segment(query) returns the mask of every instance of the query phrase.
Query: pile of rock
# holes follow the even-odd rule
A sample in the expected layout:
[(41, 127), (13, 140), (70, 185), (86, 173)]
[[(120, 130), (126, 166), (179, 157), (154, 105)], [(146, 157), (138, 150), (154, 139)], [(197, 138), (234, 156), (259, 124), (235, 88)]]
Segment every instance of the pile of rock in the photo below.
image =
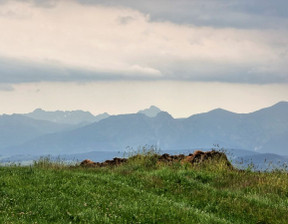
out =
[(99, 167), (112, 166), (116, 166), (126, 162), (128, 160), (125, 158), (119, 158), (115, 157), (115, 158), (112, 159), (114, 160), (106, 160), (106, 161), (99, 163), (101, 162), (94, 162), (90, 160), (87, 159), (81, 162), (80, 165), (80, 166), (85, 167)]
[[(215, 151), (209, 151), (205, 152), (198, 150), (193, 153), (186, 156), (184, 154), (174, 155), (170, 155), (166, 153), (158, 156), (158, 161), (161, 162), (169, 163), (174, 162), (185, 162), (193, 164), (198, 163), (202, 163), (206, 161), (214, 161), (216, 162), (220, 160), (224, 161), (228, 167), (232, 167), (231, 163), (229, 161), (226, 156), (223, 152)], [(116, 157), (112, 159), (114, 160), (107, 160), (103, 162), (94, 162), (90, 160), (85, 160), (80, 163), (80, 166), (85, 167), (99, 167), (112, 166), (116, 166), (127, 162), (130, 159), (122, 158), (118, 158)]]

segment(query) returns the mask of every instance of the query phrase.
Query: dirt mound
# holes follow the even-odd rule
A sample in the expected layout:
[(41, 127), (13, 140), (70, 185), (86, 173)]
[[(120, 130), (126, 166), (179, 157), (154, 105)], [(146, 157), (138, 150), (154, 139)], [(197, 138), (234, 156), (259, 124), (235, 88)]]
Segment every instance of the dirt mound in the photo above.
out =
[(166, 153), (162, 155), (161, 155), (158, 160), (161, 162), (167, 162), (180, 161), (185, 159), (187, 157), (183, 154), (175, 155), (170, 155)]
[[(161, 162), (167, 163), (176, 162), (187, 162), (193, 164), (197, 164), (202, 163), (206, 161), (214, 161), (216, 162), (221, 160), (225, 162), (228, 167), (232, 167), (231, 163), (228, 160), (226, 156), (223, 152), (215, 151), (214, 150), (205, 152), (198, 150), (193, 153), (186, 156), (184, 154), (174, 155), (170, 155), (166, 153), (158, 156), (158, 161)], [(123, 158), (118, 158), (116, 157), (112, 159), (114, 160), (107, 160), (103, 162), (99, 163), (100, 162), (94, 162), (90, 160), (85, 160), (80, 163), (80, 166), (85, 167), (98, 167), (113, 166), (117, 166), (121, 164), (125, 163), (130, 160), (129, 159)]]
[(112, 159), (114, 160), (107, 160), (103, 162), (99, 163), (101, 162), (94, 162), (90, 160), (85, 160), (80, 163), (80, 166), (85, 167), (99, 167), (110, 166), (114, 166), (119, 165), (126, 162), (128, 160), (125, 158), (119, 158), (115, 157), (115, 158)]
[(192, 164), (197, 163), (202, 163), (206, 161), (217, 161), (224, 160), (227, 166), (232, 166), (227, 157), (223, 152), (215, 151), (210, 151), (204, 152), (199, 150), (197, 151), (196, 151), (192, 154), (190, 154), (183, 160), (192, 163)]
[(187, 162), (193, 164), (198, 163), (202, 163), (209, 160), (218, 161), (222, 159), (222, 160), (226, 162), (227, 166), (232, 166), (230, 162), (228, 160), (225, 154), (221, 152), (217, 151), (209, 151), (205, 152), (198, 150), (193, 153), (194, 154), (189, 154), (188, 156), (182, 155), (184, 154), (176, 155), (171, 155), (167, 154), (167, 153), (160, 156), (159, 159), (160, 162), (167, 162), (180, 161)]
[(99, 163), (100, 168), (102, 166), (113, 166), (117, 165), (116, 166), (121, 164), (127, 162), (128, 159), (124, 158), (119, 158), (115, 157), (115, 158), (112, 159), (114, 160), (106, 160), (105, 162)]
[(97, 165), (97, 163), (87, 159), (83, 161), (80, 163), (80, 166), (87, 167), (96, 167)]

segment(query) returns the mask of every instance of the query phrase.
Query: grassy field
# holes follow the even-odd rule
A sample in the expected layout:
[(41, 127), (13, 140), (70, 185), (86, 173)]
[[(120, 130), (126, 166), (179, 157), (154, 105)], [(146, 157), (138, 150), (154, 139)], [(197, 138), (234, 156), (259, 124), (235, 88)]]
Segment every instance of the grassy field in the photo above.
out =
[(152, 155), (136, 157), (125, 164), (115, 167), (93, 168), (85, 168), (64, 165), (60, 163), (53, 163), (46, 159), (38, 161), (32, 166), (24, 167), (18, 166), (0, 167), (0, 223), (129, 223), (231, 223), (235, 224), (240, 223), (276, 223), (283, 224), (288, 223), (288, 172), (266, 172), (238, 171), (234, 169), (229, 169), (222, 163), (208, 163), (197, 165), (175, 162), (170, 164), (157, 162)]

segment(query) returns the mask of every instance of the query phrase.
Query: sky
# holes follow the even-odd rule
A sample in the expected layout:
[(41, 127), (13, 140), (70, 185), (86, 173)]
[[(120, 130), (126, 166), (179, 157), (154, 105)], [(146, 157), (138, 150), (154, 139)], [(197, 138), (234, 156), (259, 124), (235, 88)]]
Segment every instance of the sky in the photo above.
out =
[(0, 114), (23, 113), (30, 112), (37, 108), (51, 111), (56, 110), (71, 110), (82, 109), (96, 114), (107, 112), (111, 114), (133, 113), (155, 104), (175, 117), (185, 117), (217, 108), (221, 108), (240, 113), (248, 113), (274, 104), (280, 101), (288, 101), (288, 1), (284, 0), (177, 0), (140, 1), (130, 0), (0, 0)]

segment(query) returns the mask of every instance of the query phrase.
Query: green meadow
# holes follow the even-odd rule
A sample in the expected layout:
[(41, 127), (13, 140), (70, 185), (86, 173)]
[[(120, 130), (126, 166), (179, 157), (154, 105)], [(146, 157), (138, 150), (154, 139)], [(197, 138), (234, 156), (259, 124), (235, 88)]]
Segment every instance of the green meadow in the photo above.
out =
[(270, 172), (254, 172), (250, 170), (240, 170), (228, 168), (224, 162), (208, 162), (200, 164), (193, 164), (176, 162), (166, 163), (157, 161), (153, 154), (133, 156), (125, 163), (118, 166), (93, 168), (85, 168), (75, 165), (66, 165), (60, 162), (52, 162), (46, 158), (40, 160), (29, 166), (0, 166), (0, 223), (110, 223), (218, 223), (245, 224), (276, 223), (283, 224), (288, 223), (288, 172), (277, 170)]

